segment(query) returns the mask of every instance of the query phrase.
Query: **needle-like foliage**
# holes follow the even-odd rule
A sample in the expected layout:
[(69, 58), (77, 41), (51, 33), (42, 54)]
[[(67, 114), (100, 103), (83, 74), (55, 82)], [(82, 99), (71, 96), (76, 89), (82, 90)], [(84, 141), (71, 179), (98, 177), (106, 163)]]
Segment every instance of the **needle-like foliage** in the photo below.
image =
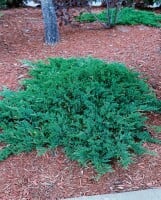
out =
[(57, 58), (51, 58), (46, 61), (40, 61), (33, 64), (30, 73), (31, 78), (23, 80), (22, 84), (23, 88), (17, 91), (12, 91), (8, 89), (4, 89), (1, 93), (0, 108), (0, 125), (1, 131), (0, 138), (0, 142), (6, 145), (0, 151), (0, 160), (3, 160), (12, 154), (18, 154), (22, 152), (29, 152), (35, 149), (41, 154), (47, 150), (61, 146), (65, 152), (72, 160), (76, 160), (83, 165), (92, 164), (96, 171), (102, 174), (110, 170), (113, 161), (118, 161), (122, 166), (126, 166), (131, 163), (135, 154), (139, 155), (148, 151), (142, 146), (144, 142), (157, 142), (157, 139), (152, 138), (145, 128), (145, 120), (146, 122), (145, 112), (152, 111), (160, 111), (160, 103), (156, 98), (155, 94), (150, 90), (147, 84), (143, 80), (139, 78), (139, 74), (128, 69), (123, 64), (115, 63), (107, 63), (98, 59), (86, 58), (73, 58), (69, 59)]
[[(122, 8), (118, 14), (116, 25), (138, 25), (142, 24), (148, 26), (157, 27), (161, 27), (161, 14), (157, 14), (151, 11), (145, 11), (139, 10), (132, 8)], [(94, 16), (94, 14), (88, 13), (84, 13), (78, 17), (78, 20), (82, 22), (92, 22), (96, 21), (96, 18)], [(97, 18), (102, 22), (106, 23), (108, 19), (107, 20), (107, 15), (106, 11), (99, 12), (101, 13), (96, 14)], [(111, 14), (113, 10), (114, 9), (110, 9)]]

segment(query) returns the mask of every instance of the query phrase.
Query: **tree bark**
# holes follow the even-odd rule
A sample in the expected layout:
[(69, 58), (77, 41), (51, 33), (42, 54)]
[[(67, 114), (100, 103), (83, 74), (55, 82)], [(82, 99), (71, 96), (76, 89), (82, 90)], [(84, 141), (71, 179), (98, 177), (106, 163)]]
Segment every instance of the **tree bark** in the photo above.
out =
[(54, 1), (52, 0), (41, 0), (42, 13), (43, 17), (45, 33), (45, 43), (49, 45), (53, 45), (57, 42), (58, 42), (60, 38), (59, 33), (57, 22), (57, 19), (55, 10)]

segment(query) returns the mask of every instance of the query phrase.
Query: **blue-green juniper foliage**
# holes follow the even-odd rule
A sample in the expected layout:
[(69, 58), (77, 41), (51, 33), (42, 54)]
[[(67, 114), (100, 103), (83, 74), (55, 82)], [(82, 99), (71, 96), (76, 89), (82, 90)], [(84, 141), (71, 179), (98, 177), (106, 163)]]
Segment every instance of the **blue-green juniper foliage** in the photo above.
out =
[[(142, 24), (148, 26), (160, 27), (161, 29), (161, 14), (157, 14), (154, 12), (138, 10), (133, 8), (122, 8), (118, 14), (117, 21), (116, 25), (138, 25)], [(77, 18), (78, 21), (85, 22), (92, 22), (96, 21), (96, 19), (93, 14), (89, 13), (84, 13)], [(97, 14), (96, 15), (99, 20), (105, 23), (107, 22), (107, 15), (106, 11), (103, 11)], [(110, 9), (111, 16), (114, 17), (114, 15), (112, 15), (112, 12), (114, 12), (114, 9)], [(112, 21), (114, 21), (113, 19)]]
[(69, 59), (57, 58), (50, 58), (47, 60), (34, 63), (29, 71), (31, 78), (23, 80), (21, 89), (14, 91), (5, 88), (1, 93), (0, 108), (0, 125), (1, 131), (0, 138), (0, 142), (5, 145), (0, 151), (0, 159), (1, 161), (13, 154), (18, 154), (22, 152), (29, 152), (36, 149), (40, 154), (50, 149), (54, 150), (56, 147), (61, 146), (64, 150), (68, 157), (79, 162), (84, 166), (90, 164), (92, 164), (96, 171), (100, 174), (106, 173), (107, 171), (111, 170), (113, 161), (117, 161), (124, 167), (128, 166), (133, 160), (134, 155), (140, 155), (149, 151), (142, 146), (144, 142), (160, 142), (151, 136), (146, 129), (145, 123), (146, 121), (145, 112), (154, 111), (160, 112), (160, 102), (152, 91), (145, 82), (144, 80), (140, 79), (139, 74), (127, 68), (123, 64), (115, 63), (107, 63), (98, 59), (88, 58), (73, 58)]

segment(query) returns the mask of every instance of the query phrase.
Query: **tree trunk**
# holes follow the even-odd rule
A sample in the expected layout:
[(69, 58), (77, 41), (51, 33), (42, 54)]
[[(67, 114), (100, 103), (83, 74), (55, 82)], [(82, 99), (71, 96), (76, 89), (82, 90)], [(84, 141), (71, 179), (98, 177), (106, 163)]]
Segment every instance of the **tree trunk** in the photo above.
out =
[(43, 17), (44, 22), (45, 36), (45, 43), (51, 45), (52, 45), (59, 41), (59, 32), (57, 23), (57, 19), (54, 5), (54, 1), (52, 0), (41, 0), (41, 4)]

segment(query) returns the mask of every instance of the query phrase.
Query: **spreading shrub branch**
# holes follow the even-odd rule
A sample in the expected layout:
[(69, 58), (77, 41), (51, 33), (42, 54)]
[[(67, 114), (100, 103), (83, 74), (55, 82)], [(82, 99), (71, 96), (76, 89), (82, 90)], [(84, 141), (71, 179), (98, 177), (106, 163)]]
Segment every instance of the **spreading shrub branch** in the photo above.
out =
[(143, 146), (144, 142), (156, 142), (160, 143), (160, 141), (152, 137), (146, 128), (146, 121), (145, 112), (161, 112), (161, 103), (156, 97), (145, 81), (141, 78), (137, 72), (132, 71), (122, 64), (116, 63), (107, 63), (98, 59), (88, 58), (73, 58), (69, 59), (57, 58), (50, 58), (46, 61), (41, 61), (32, 64), (29, 74), (31, 78), (25, 79), (21, 83), (23, 87), (17, 91), (5, 89), (1, 92), (0, 109), (0, 129), (1, 127), (0, 142), (5, 146), (0, 151), (0, 159), (1, 161), (13, 154), (18, 154), (22, 152), (29, 152), (36, 149), (40, 155), (50, 149), (54, 149), (59, 146), (63, 148), (68, 157), (79, 162), (84, 166), (91, 164), (99, 174), (103, 174), (112, 169), (113, 161), (118, 162), (125, 167), (129, 165), (133, 160), (134, 155), (140, 155), (149, 152)]

